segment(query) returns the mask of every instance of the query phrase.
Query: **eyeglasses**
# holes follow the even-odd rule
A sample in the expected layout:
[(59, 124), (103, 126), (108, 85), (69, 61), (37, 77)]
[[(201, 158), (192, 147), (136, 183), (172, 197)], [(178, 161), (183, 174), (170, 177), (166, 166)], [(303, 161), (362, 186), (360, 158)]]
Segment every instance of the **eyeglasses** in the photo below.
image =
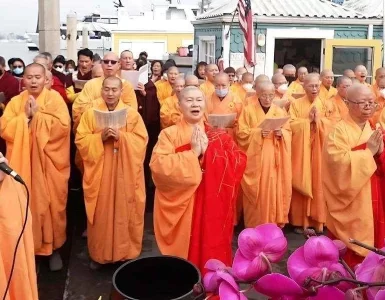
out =
[(356, 104), (363, 108), (365, 108), (367, 106), (371, 108), (376, 108), (380, 105), (378, 103), (374, 102), (356, 102), (348, 100), (348, 102), (350, 102), (354, 104)]
[(108, 65), (109, 64), (111, 63), (111, 65), (115, 65), (118, 61), (114, 60), (102, 60), (103, 63)]

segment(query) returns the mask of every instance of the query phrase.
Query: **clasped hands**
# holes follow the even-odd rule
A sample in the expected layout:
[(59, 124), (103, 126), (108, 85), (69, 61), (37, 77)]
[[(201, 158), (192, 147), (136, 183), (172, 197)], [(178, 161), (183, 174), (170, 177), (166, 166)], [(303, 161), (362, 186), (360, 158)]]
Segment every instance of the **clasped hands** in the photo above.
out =
[[(274, 132), (274, 136), (278, 138), (279, 140), (282, 136), (282, 129), (280, 128), (273, 131)], [(269, 130), (262, 130), (262, 137), (265, 138), (269, 135), (271, 131)]]
[(208, 145), (208, 138), (206, 134), (199, 126), (195, 126), (193, 130), (193, 132), (191, 140), (191, 146), (192, 150), (197, 157), (199, 157), (205, 153), (207, 149)]
[(370, 137), (367, 142), (367, 148), (372, 152), (373, 156), (378, 155), (380, 155), (384, 150), (384, 144), (383, 137), (383, 133), (381, 128), (379, 128), (375, 130)]
[(310, 111), (309, 114), (310, 123), (311, 122), (315, 122), (316, 124), (319, 120), (319, 114), (318, 110), (316, 106), (313, 106)]
[(38, 110), (39, 106), (38, 107), (37, 102), (35, 98), (31, 95), (30, 95), (25, 105), (25, 113), (28, 119), (30, 119), (35, 115)]
[(119, 129), (107, 128), (106, 128), (102, 131), (101, 136), (102, 140), (104, 143), (107, 139), (112, 138), (116, 141), (118, 141), (120, 137)]

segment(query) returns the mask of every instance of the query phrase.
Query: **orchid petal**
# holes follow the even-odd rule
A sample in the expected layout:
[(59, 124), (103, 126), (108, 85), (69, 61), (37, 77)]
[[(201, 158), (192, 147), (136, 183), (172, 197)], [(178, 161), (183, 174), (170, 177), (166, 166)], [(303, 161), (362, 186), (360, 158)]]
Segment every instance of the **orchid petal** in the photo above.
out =
[(248, 281), (251, 280), (256, 280), (267, 272), (268, 268), (267, 264), (262, 257), (258, 256), (252, 261), (243, 256), (240, 250), (238, 249), (235, 255), (233, 262), (233, 268), (232, 266), (233, 273), (237, 278)]
[(240, 293), (238, 288), (236, 289), (233, 288), (228, 282), (224, 281), (220, 284), (219, 289), (219, 293), (220, 299), (233, 300), (247, 300), (247, 298), (241, 293)]
[(356, 275), (358, 280), (366, 282), (373, 282), (373, 274), (376, 268), (380, 262), (380, 260), (384, 259), (384, 257), (372, 252), (370, 252), (361, 264), (359, 264), (355, 272)]
[(337, 248), (338, 249), (340, 258), (341, 258), (345, 255), (347, 251), (347, 247), (345, 243), (340, 240), (333, 240), (333, 242)]
[(264, 295), (269, 297), (276, 298), (282, 297), (283, 295), (287, 297), (299, 296), (303, 294), (303, 291), (299, 285), (293, 280), (281, 274), (276, 273), (272, 274), (268, 274), (260, 278), (254, 286), (255, 290)]
[(221, 279), (217, 274), (216, 272), (207, 272), (204, 277), (203, 279), (203, 283), (206, 291), (209, 292), (214, 292), (218, 289)]
[(334, 287), (328, 286), (324, 286), (318, 290), (317, 295), (309, 297), (309, 299), (314, 300), (323, 300), (328, 299), (339, 300), (343, 300), (345, 299), (345, 295), (344, 292), (340, 291), (340, 290)]
[(286, 237), (282, 236), (283, 237), (279, 237), (272, 240), (264, 247), (263, 252), (269, 260), (271, 262), (276, 263), (280, 261), (282, 259), (286, 252), (288, 247), (288, 243)]
[(385, 300), (385, 290), (382, 290), (378, 291), (378, 292), (375, 297), (375, 300)]
[(307, 263), (304, 259), (304, 246), (301, 246), (292, 253), (288, 259), (287, 264), (288, 274), (289, 272), (290, 277), (298, 283), (299, 283), (298, 278), (301, 274), (303, 272), (306, 270), (311, 268), (312, 266), (308, 264)]
[(209, 259), (206, 263), (204, 267), (205, 269), (209, 270), (214, 271), (227, 268), (226, 267), (226, 265), (222, 262), (220, 260), (214, 259)]
[(239, 290), (239, 288), (233, 276), (225, 271), (217, 271), (217, 275), (224, 281), (225, 281), (230, 285), (236, 290)]
[(325, 267), (330, 263), (338, 262), (339, 258), (339, 253), (338, 249), (331, 239), (325, 236), (318, 236), (316, 237), (310, 237), (304, 245), (304, 260), (314, 266)]

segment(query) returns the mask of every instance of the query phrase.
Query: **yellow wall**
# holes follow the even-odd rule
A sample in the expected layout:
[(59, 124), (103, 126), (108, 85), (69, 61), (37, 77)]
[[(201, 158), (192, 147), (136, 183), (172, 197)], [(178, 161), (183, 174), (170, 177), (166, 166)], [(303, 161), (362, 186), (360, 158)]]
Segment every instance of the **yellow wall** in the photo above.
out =
[(193, 33), (114, 33), (113, 36), (113, 42), (112, 40), (113, 50), (115, 52), (119, 51), (119, 40), (143, 40), (141, 41), (149, 40), (158, 40), (167, 41), (167, 53), (175, 53), (177, 50), (177, 48), (182, 46), (182, 40), (192, 40), (193, 42), (194, 37)]

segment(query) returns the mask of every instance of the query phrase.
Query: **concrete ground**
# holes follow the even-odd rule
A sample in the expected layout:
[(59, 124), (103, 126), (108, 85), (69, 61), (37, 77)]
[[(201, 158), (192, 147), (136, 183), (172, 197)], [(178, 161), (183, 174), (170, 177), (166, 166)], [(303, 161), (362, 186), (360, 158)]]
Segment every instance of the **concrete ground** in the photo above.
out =
[[(68, 239), (61, 252), (63, 258), (64, 266), (63, 270), (58, 272), (50, 272), (48, 268), (48, 263), (47, 259), (43, 259), (39, 260), (40, 270), (38, 278), (40, 300), (98, 300), (101, 295), (103, 300), (109, 300), (112, 284), (112, 277), (114, 272), (122, 264), (117, 264), (105, 266), (95, 272), (89, 268), (89, 259), (87, 249), (87, 240), (81, 236), (85, 228), (85, 217), (84, 208), (82, 202), (82, 195), (80, 191), (76, 192), (72, 191), (69, 197), (68, 208)], [(146, 214), (145, 221), (145, 229), (143, 243), (142, 257), (152, 256), (160, 254), (155, 240), (152, 223), (152, 214)], [(293, 251), (304, 243), (304, 238), (300, 235), (294, 234), (291, 229), (284, 229), (289, 242), (289, 249), (284, 261), (275, 267), (276, 272), (286, 273), (286, 259)], [(255, 300), (267, 299), (251, 291), (247, 295), (248, 299)], [(236, 237), (234, 237), (234, 248), (236, 248)], [(237, 229), (238, 234), (241, 229)]]

